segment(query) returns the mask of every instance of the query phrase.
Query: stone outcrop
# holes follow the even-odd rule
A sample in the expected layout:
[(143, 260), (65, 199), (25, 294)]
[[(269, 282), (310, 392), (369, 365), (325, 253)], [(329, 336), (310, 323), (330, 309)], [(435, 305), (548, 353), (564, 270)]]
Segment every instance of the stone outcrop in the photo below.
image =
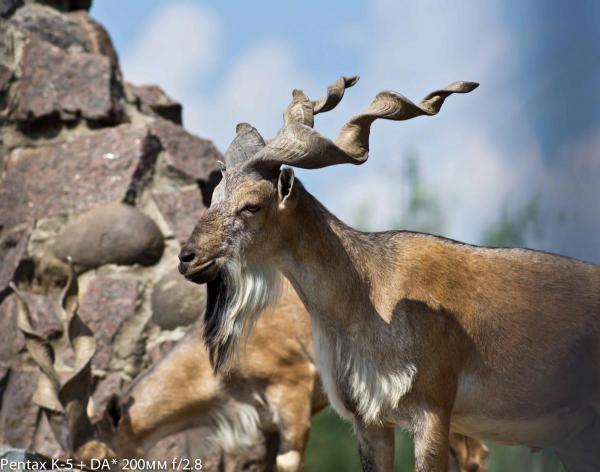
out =
[[(0, 444), (53, 456), (65, 454), (32, 397), (39, 373), (25, 350), (23, 338), (16, 325), (16, 298), (9, 287), (11, 280), (20, 288), (30, 307), (33, 325), (50, 340), (57, 354), (57, 370), (65, 372), (73, 361), (58, 300), (67, 275), (66, 258), (71, 256), (79, 276), (79, 315), (95, 333), (98, 348), (92, 364), (94, 378), (93, 415), (101, 414), (109, 396), (125, 388), (136, 376), (164, 353), (202, 311), (205, 300), (205, 289), (188, 283), (175, 272), (181, 242), (185, 240), (209, 202), (212, 190), (220, 178), (217, 162), (222, 156), (209, 140), (195, 136), (182, 128), (182, 107), (157, 86), (128, 84), (123, 80), (116, 53), (106, 30), (87, 15), (91, 0), (0, 0), (0, 333)], [(194, 444), (202, 441), (202, 433), (195, 430), (169, 437), (152, 450), (157, 459), (171, 455), (194, 457), (197, 453)], [(203, 457), (206, 470), (217, 470), (220, 457)], [(237, 471), (249, 463), (241, 457)]]
[[(115, 80), (115, 64), (106, 56), (84, 52), (66, 51), (32, 34), (24, 45), (20, 62), (21, 74), (17, 89), (18, 99), (14, 110), (10, 115), (22, 126), (35, 126), (42, 120), (59, 120), (63, 122), (74, 121), (81, 118), (91, 121), (105, 123), (118, 123), (123, 121), (123, 109), (120, 100), (123, 93), (120, 83)], [(75, 69), (78, 74), (72, 74)]]

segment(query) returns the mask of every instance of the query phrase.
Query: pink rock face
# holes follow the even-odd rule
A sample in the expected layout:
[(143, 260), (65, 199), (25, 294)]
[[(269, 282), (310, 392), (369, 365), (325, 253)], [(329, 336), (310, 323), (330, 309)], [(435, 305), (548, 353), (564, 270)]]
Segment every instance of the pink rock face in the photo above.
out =
[(220, 174), (217, 161), (224, 159), (211, 141), (203, 139), (189, 133), (179, 126), (165, 120), (159, 120), (150, 127), (160, 140), (165, 150), (168, 154), (166, 161), (168, 166), (174, 171), (191, 180), (206, 182)]
[(24, 221), (63, 214), (79, 213), (99, 204), (115, 201), (133, 201), (150, 176), (161, 144), (142, 126), (122, 125), (115, 128), (107, 129), (79, 137), (72, 141), (61, 144), (29, 149), (19, 149), (10, 154), (6, 162), (4, 181), (0, 185), (0, 226), (9, 227)]
[(36, 387), (38, 374), (37, 370), (27, 371), (11, 370), (8, 374), (8, 379), (3, 398), (2, 410), (0, 414), (0, 432), (2, 433), (1, 442), (7, 444), (20, 448), (29, 448), (33, 441), (36, 428), (39, 407), (33, 404), (31, 399)]
[(32, 229), (32, 224), (25, 224), (17, 227), (0, 237), (0, 294), (7, 288), (9, 283), (13, 278), (22, 258), (26, 252), (27, 246)]
[(200, 217), (206, 210), (203, 201), (201, 192), (197, 186), (191, 186), (181, 190), (161, 193), (153, 193), (153, 197), (161, 213), (173, 231), (178, 241), (184, 243), (190, 235)]
[[(48, 296), (24, 291), (20, 291), (25, 299), (29, 309), (31, 321), (37, 332), (50, 339), (54, 339), (61, 335), (63, 331), (63, 327), (56, 312), (56, 306)], [(16, 317), (16, 296), (10, 293), (0, 304), (0, 333), (2, 333), (2, 342), (0, 345), (0, 362), (8, 361), (24, 349), (24, 338), (17, 326)]]
[[(160, 342), (165, 329), (187, 325), (197, 316), (203, 304), (203, 289), (184, 280), (176, 270), (176, 241), (166, 240), (152, 217), (157, 207), (179, 241), (187, 239), (221, 175), (216, 161), (224, 158), (210, 141), (190, 134), (181, 127), (181, 106), (157, 86), (127, 86), (127, 97), (116, 54), (108, 33), (85, 12), (91, 0), (0, 0), (0, 135), (0, 368), (0, 444), (30, 449), (56, 456), (67, 456), (68, 425), (65, 419), (58, 418), (58, 443), (32, 397), (39, 373), (16, 326), (16, 297), (7, 286), (14, 279), (28, 304), (36, 331), (52, 339), (60, 375), (65, 377), (75, 361), (59, 306), (59, 292), (65, 284), (65, 265), (56, 260), (72, 256), (78, 272), (99, 269), (80, 276), (79, 315), (93, 331), (97, 341), (92, 390), (96, 418), (103, 413), (107, 399), (127, 387), (130, 376), (164, 355), (174, 341)], [(191, 432), (166, 439), (153, 448), (154, 458), (162, 460), (175, 456), (203, 457), (205, 470), (220, 470), (220, 454), (208, 455), (190, 452), (205, 436)], [(162, 264), (166, 256), (173, 257), (173, 272), (166, 278)], [(200, 290), (199, 300), (186, 292)], [(145, 316), (154, 309), (151, 319)], [(241, 466), (232, 470), (248, 470)]]
[(22, 76), (18, 87), (19, 98), (14, 117), (19, 121), (33, 121), (58, 116), (63, 120), (75, 120), (80, 117), (91, 120), (112, 123), (122, 121), (123, 111), (118, 101), (122, 94), (122, 89), (114, 79), (115, 67), (108, 57), (96, 54), (67, 52), (32, 35), (25, 45), (21, 61)]
[(89, 326), (96, 338), (97, 348), (93, 363), (94, 368), (107, 369), (112, 355), (114, 337), (123, 323), (134, 314), (137, 306), (139, 294), (139, 283), (134, 280), (100, 276), (93, 279), (85, 292), (80, 297), (79, 317)]

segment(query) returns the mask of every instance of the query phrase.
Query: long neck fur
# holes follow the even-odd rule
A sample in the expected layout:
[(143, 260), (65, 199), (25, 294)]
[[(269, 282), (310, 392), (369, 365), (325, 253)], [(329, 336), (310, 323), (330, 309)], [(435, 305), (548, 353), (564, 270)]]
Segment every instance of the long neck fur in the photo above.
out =
[[(379, 423), (396, 408), (400, 400), (411, 387), (416, 374), (416, 368), (413, 361), (410, 329), (404, 321), (398, 318), (391, 323), (398, 298), (395, 290), (386, 290), (386, 274), (394, 270), (397, 258), (393, 233), (364, 233), (348, 227), (331, 214), (298, 184), (298, 201), (286, 225), (289, 231), (275, 263), (290, 281), (311, 314), (315, 351), (324, 386), (331, 403), (339, 414), (349, 419), (357, 413), (367, 422)], [(395, 346), (393, 357), (391, 349), (378, 350), (380, 345)], [(407, 341), (399, 340), (402, 334)]]
[(378, 290), (378, 279), (386, 274), (395, 263), (395, 248), (392, 239), (393, 233), (364, 233), (350, 228), (333, 215), (298, 183), (298, 203), (286, 222), (288, 237), (283, 238), (285, 246), (280, 252), (277, 263), (280, 269), (290, 281), (310, 311), (318, 311), (330, 317), (330, 321), (347, 322), (346, 316), (351, 315), (355, 307), (373, 306), (383, 319), (390, 321), (385, 312), (384, 301)]

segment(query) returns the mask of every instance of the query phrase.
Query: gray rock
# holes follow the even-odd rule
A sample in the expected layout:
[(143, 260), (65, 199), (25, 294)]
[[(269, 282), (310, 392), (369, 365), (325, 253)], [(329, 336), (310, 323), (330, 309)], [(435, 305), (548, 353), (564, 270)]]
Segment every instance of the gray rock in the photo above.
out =
[(105, 56), (80, 52), (67, 52), (32, 35), (25, 44), (21, 59), (21, 77), (18, 83), (18, 102), (12, 115), (22, 126), (31, 127), (43, 120), (47, 122), (51, 120), (73, 121), (82, 118), (103, 123), (117, 123), (123, 120), (124, 113), (119, 101), (123, 94), (120, 83), (115, 78), (115, 65)]
[(0, 184), (0, 226), (7, 228), (29, 220), (78, 213), (103, 203), (125, 200), (133, 201), (152, 175), (160, 144), (143, 126), (123, 125), (84, 135), (65, 143), (32, 148), (18, 149), (12, 152), (5, 163), (5, 178)]
[(66, 225), (61, 234), (57, 236), (54, 248), (55, 255), (64, 261), (70, 255), (78, 270), (84, 271), (107, 264), (129, 265), (138, 263), (144, 265), (151, 265), (157, 262), (162, 255), (164, 248), (163, 238), (159, 228), (153, 220), (136, 208), (127, 204), (117, 202), (96, 207), (82, 214)]
[(164, 219), (168, 224), (176, 237), (180, 243), (184, 243), (189, 237), (200, 217), (206, 210), (201, 192), (198, 186), (188, 186), (178, 190), (160, 193), (153, 192), (153, 197)]
[(78, 48), (82, 51), (87, 50), (87, 45), (86, 36), (79, 22), (67, 15), (61, 13), (53, 8), (44, 5), (32, 4), (27, 4), (15, 12), (11, 19), (12, 23), (22, 29), (37, 35), (41, 39), (62, 49), (68, 49), (72, 47)]
[(152, 320), (159, 326), (164, 329), (173, 329), (179, 326), (186, 326), (192, 323), (202, 315), (206, 304), (206, 290), (204, 285), (200, 286), (188, 281), (175, 269), (163, 276), (156, 285), (152, 293)]
[(125, 321), (135, 314), (139, 296), (139, 283), (132, 279), (122, 279), (111, 277), (99, 276), (91, 280), (86, 290), (80, 297), (79, 315), (92, 331), (96, 339), (97, 347), (92, 365), (96, 368), (105, 370), (110, 362), (113, 350), (113, 340), (119, 329)]
[(111, 39), (108, 33), (103, 26), (90, 17), (86, 11), (80, 10), (69, 14), (70, 17), (78, 21), (86, 35), (87, 43), (86, 51), (93, 53), (101, 54), (109, 58), (116, 68), (120, 76), (120, 72), (118, 69), (118, 56)]

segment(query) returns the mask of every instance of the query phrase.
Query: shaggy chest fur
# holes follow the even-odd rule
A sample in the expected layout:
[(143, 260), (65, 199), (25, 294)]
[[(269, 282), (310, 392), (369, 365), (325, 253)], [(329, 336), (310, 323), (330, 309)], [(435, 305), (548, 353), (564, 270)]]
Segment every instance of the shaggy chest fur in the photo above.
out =
[(394, 414), (403, 396), (411, 389), (417, 370), (413, 362), (402, 362), (391, 367), (388, 363), (382, 363), (358, 352), (352, 342), (336, 334), (334, 330), (325, 328), (323, 324), (313, 317), (312, 330), (315, 355), (324, 388), (331, 404), (338, 414), (348, 420), (358, 419), (367, 424), (382, 424), (393, 420), (398, 415)]

